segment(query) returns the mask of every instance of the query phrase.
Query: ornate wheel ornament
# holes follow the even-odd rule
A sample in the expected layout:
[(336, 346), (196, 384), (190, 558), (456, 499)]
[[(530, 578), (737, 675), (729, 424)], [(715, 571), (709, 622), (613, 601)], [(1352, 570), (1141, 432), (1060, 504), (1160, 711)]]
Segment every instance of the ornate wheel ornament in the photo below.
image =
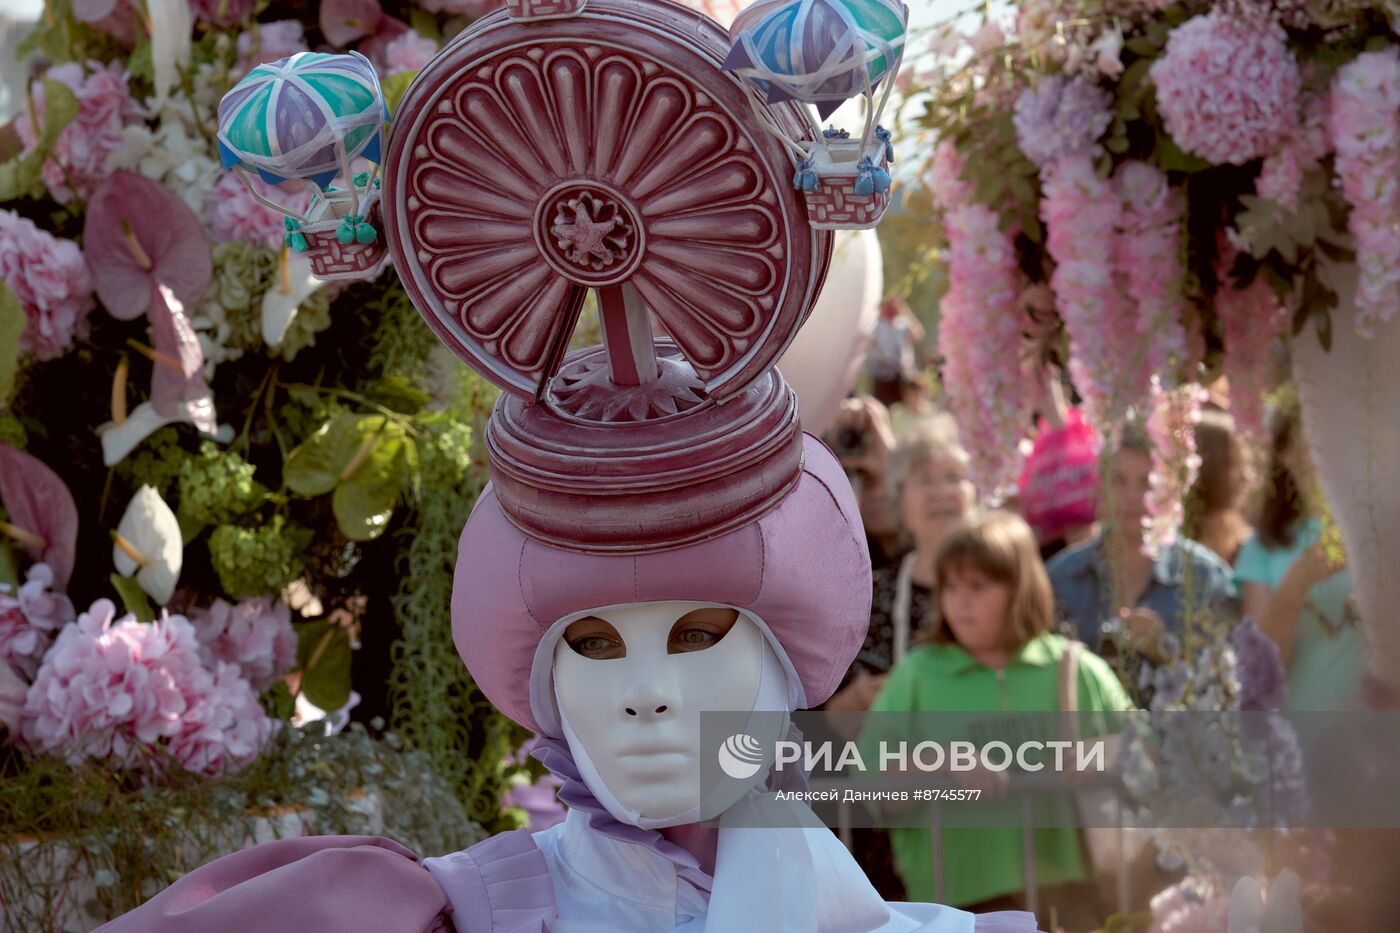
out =
[[(416, 304), (448, 346), (506, 390), (526, 398), (542, 398), (560, 363), (588, 289), (597, 289), (612, 358), (634, 349), (638, 358), (614, 371), (620, 382), (651, 379), (654, 373), (642, 307), (652, 312), (715, 399), (724, 400), (760, 375), (780, 354), (812, 304), (829, 258), (829, 234), (809, 228), (805, 208), (792, 190), (793, 159), (756, 118), (739, 82), (719, 69), (728, 48), (728, 35), (701, 14), (658, 0), (597, 0), (571, 18), (525, 22), (494, 14), (468, 29), (421, 72), (400, 106), (386, 171), (388, 235), (397, 268)], [(769, 107), (771, 117), (800, 134), (811, 129), (795, 106)]]
[[(385, 171), (386, 235), (403, 283), (427, 321), (454, 352), (505, 390), (485, 432), (497, 501), (508, 519), (535, 539), (583, 551), (636, 552), (682, 547), (745, 525), (777, 505), (800, 477), (803, 445), (795, 397), (773, 366), (812, 308), (830, 259), (831, 233), (812, 228), (801, 194), (793, 190), (794, 157), (768, 124), (807, 136), (816, 130), (797, 105), (751, 102), (738, 79), (720, 70), (730, 42), (726, 33), (703, 15), (664, 0), (590, 0), (581, 13), (565, 18), (519, 21), (497, 13), (469, 27), (418, 75), (400, 106)], [(596, 295), (605, 344), (564, 356), (589, 291)]]

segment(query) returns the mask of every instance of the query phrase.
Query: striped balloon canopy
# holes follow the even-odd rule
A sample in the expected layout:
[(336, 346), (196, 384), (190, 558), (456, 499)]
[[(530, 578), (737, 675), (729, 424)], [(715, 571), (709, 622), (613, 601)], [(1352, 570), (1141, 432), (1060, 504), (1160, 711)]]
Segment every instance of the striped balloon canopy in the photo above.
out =
[(848, 99), (869, 93), (897, 64), (905, 41), (908, 10), (900, 0), (759, 0), (737, 17), (731, 27), (732, 49), (724, 64), (771, 103), (796, 100), (816, 105), (823, 120)]
[(218, 114), (218, 145), (224, 168), (239, 166), (255, 171), (272, 185), (290, 179), (307, 179), (324, 189), (348, 161), (362, 155), (375, 163), (380, 162), (382, 129), (388, 113), (374, 66), (360, 53), (335, 54), (304, 52), (253, 69), (221, 99)]

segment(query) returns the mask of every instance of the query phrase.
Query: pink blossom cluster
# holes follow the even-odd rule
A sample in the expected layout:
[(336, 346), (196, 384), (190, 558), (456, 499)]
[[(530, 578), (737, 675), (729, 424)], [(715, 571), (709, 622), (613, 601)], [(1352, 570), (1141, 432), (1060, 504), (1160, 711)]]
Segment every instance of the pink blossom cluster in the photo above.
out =
[(95, 304), (90, 274), (78, 244), (69, 240), (60, 240), (14, 212), (0, 210), (0, 278), (17, 297), (26, 317), (26, 326), (19, 339), (19, 349), (43, 361), (55, 359), (88, 334), (88, 317)]
[[(1273, 291), (1262, 278), (1256, 278), (1246, 289), (1236, 289), (1226, 286), (1216, 292), (1214, 306), (1222, 325), (1225, 345), (1223, 367), (1230, 384), (1230, 409), (1238, 430), (1251, 444), (1260, 445), (1268, 441), (1262, 397), (1270, 387), (1271, 353), (1275, 340), (1285, 332), (1288, 320), (1287, 311), (1279, 302)], [(1220, 270), (1223, 277), (1226, 266)]]
[(287, 605), (264, 597), (248, 599), (234, 605), (219, 599), (208, 609), (195, 610), (191, 613), (204, 663), (213, 670), (220, 663), (231, 663), (258, 692), (264, 691), (295, 665), (297, 641)]
[(243, 74), (260, 64), (274, 62), (300, 52), (305, 52), (309, 50), (304, 40), (303, 25), (297, 20), (289, 19), (257, 24), (256, 33), (251, 29), (243, 30), (236, 39), (236, 47), (238, 58), (236, 73)]
[(386, 75), (392, 75), (408, 72), (417, 72), (427, 65), (438, 51), (437, 43), (410, 28), (387, 43), (384, 53), (384, 66)]
[(1185, 207), (1182, 191), (1173, 188), (1164, 172), (1145, 162), (1130, 159), (1119, 165), (1113, 180), (1122, 205), (1121, 227), (1115, 239), (1114, 257), (1126, 288), (1128, 302), (1137, 309), (1139, 339), (1145, 348), (1148, 371), (1161, 373), (1170, 386), (1191, 357), (1182, 317), (1184, 275), (1182, 225)]
[(1112, 183), (1098, 176), (1090, 156), (1080, 153), (1056, 161), (1045, 170), (1042, 216), (1047, 228), (1047, 249), (1057, 264), (1050, 281), (1060, 315), (1070, 338), (1070, 375), (1084, 399), (1085, 419), (1107, 438), (1111, 426), (1121, 421), (1122, 413), (1143, 394), (1145, 368), (1138, 331), (1138, 315), (1122, 289), (1117, 273), (1113, 246), (1122, 222), (1123, 210)]
[(1195, 431), (1205, 394), (1196, 383), (1168, 387), (1155, 374), (1151, 381), (1150, 407), (1146, 425), (1152, 445), (1152, 469), (1149, 489), (1145, 503), (1147, 512), (1143, 540), (1143, 552), (1153, 555), (1174, 542), (1184, 519), (1183, 500), (1199, 473), (1200, 460), (1195, 447)]
[[(76, 197), (87, 198), (108, 174), (107, 164), (110, 154), (125, 145), (121, 130), (124, 120), (135, 116), (135, 106), (128, 92), (126, 75), (116, 61), (106, 66), (90, 60), (86, 74), (81, 63), (71, 62), (51, 67), (43, 77), (64, 84), (74, 92), (79, 104), (79, 112), (58, 137), (42, 169), (43, 179), (52, 197), (61, 203), (68, 203)], [(31, 87), (32, 103), (15, 123), (26, 153), (36, 148), (43, 125), (45, 109), (43, 83), (37, 80)]]
[(75, 618), (74, 608), (66, 596), (52, 591), (54, 573), (46, 563), (36, 563), (27, 570), (25, 582), (12, 594), (6, 585), (0, 584), (0, 664), (7, 664), (29, 679), (33, 678), (56, 632)]
[(1273, 152), (1291, 133), (1296, 123), (1301, 82), (1300, 68), (1288, 45), (1287, 34), (1278, 23), (1246, 21), (1215, 12), (1192, 18), (1171, 32), (1164, 54), (1151, 67), (1150, 75), (1156, 86), (1158, 108), (1173, 139), (1184, 150), (1215, 164), (1242, 164)]
[(1277, 150), (1264, 158), (1256, 184), (1256, 193), (1260, 196), (1276, 202), (1291, 210), (1296, 210), (1301, 187), (1305, 175), (1316, 167), (1331, 151), (1332, 146), (1327, 129), (1327, 101), (1324, 95), (1305, 94), (1300, 105), (1301, 118)]
[(1230, 900), (1227, 896), (1208, 890), (1197, 893), (1195, 879), (1188, 878), (1159, 893), (1152, 898), (1150, 906), (1154, 921), (1152, 929), (1161, 933), (1225, 933), (1228, 924)]
[[(1020, 295), (1026, 286), (1019, 271), (1013, 235), (1001, 229), (999, 215), (987, 206), (969, 201), (947, 208), (944, 217), (948, 240), (949, 290), (940, 303), (940, 346), (945, 357), (944, 382), (950, 405), (958, 421), (962, 440), (969, 452), (971, 479), (985, 495), (1014, 483), (1020, 471), (1019, 443), (1026, 424), (1025, 402), (1030, 392), (1017, 352), (1007, 350), (1019, 346), (1021, 339)], [(956, 160), (956, 153), (942, 156), (948, 169)], [(943, 198), (958, 188), (942, 187)]]
[(965, 166), (965, 161), (950, 140), (944, 140), (935, 149), (925, 177), (925, 183), (931, 193), (934, 204), (940, 210), (948, 212), (964, 206), (972, 201), (973, 186), (962, 177)]
[(201, 663), (195, 629), (183, 616), (167, 615), (152, 623), (140, 623), (131, 614), (118, 619), (112, 602), (100, 599), (74, 623), (63, 628), (39, 668), (22, 710), (21, 737), (35, 751), (60, 755), (73, 764), (93, 759), (110, 761), (146, 776), (159, 773), (167, 756), (188, 770), (211, 775), (251, 760), (275, 729), (252, 689), (232, 665), (222, 665), (213, 673)]
[(1348, 227), (1354, 238), (1359, 272), (1355, 299), (1357, 332), (1369, 334), (1375, 324), (1389, 321), (1400, 304), (1400, 50), (1390, 46), (1381, 51), (1364, 53), (1339, 70), (1332, 86), (1329, 131), (1336, 152), (1335, 165), (1345, 198), (1351, 206)]
[[(215, 240), (222, 242), (243, 241), (277, 249), (281, 246), (285, 232), (284, 215), (260, 202), (250, 192), (237, 174), (230, 172), (223, 175), (215, 186), (207, 208), (210, 230)], [(309, 206), (310, 194), (304, 185), (292, 182), (282, 185), (269, 184), (252, 174), (247, 174), (248, 181), (259, 195), (303, 215)]]

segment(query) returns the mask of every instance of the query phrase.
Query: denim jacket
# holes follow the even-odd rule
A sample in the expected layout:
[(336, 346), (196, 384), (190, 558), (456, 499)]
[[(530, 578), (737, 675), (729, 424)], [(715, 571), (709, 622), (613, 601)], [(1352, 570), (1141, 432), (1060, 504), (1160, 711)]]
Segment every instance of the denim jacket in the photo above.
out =
[[(1215, 615), (1238, 616), (1231, 573), (1228, 566), (1210, 550), (1193, 541), (1181, 539), (1163, 549), (1153, 564), (1148, 584), (1136, 606), (1154, 610), (1162, 619), (1167, 632), (1181, 637), (1187, 615), (1193, 611), (1208, 611)], [(1092, 649), (1097, 649), (1101, 625), (1115, 616), (1111, 574), (1103, 552), (1103, 539), (1101, 535), (1053, 557), (1047, 567), (1055, 598), (1057, 618), (1067, 634), (1074, 634)]]

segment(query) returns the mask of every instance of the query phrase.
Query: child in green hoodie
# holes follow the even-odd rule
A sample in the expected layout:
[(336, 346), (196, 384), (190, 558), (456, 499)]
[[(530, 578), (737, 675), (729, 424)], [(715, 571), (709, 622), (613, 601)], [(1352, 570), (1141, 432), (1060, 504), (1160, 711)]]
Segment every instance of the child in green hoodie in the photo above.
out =
[[(892, 671), (871, 712), (890, 711), (985, 713), (1052, 713), (1060, 709), (1059, 666), (1069, 641), (1052, 633), (1053, 596), (1032, 530), (1018, 515), (992, 511), (971, 520), (944, 540), (935, 567), (939, 616), (930, 641), (914, 651)], [(942, 902), (975, 911), (1024, 907), (1020, 903), (1025, 884), (1022, 830), (1010, 824), (1002, 828), (945, 827), (941, 831), (943, 878)], [(1058, 893), (1081, 892), (1092, 871), (1073, 826), (1035, 829), (1035, 866), (1042, 904), (1056, 904)], [(896, 828), (890, 831), (895, 859), (911, 900), (933, 900), (935, 885), (930, 829)], [(1078, 662), (1077, 702), (1080, 714), (1128, 711), (1133, 705), (1112, 669), (1098, 657), (1081, 650)], [(983, 788), (982, 802), (955, 806), (985, 807), (1007, 779), (1004, 772), (961, 772), (965, 786)], [(881, 717), (872, 717), (860, 744), (866, 746)], [(992, 804), (1018, 812), (1010, 803)]]

